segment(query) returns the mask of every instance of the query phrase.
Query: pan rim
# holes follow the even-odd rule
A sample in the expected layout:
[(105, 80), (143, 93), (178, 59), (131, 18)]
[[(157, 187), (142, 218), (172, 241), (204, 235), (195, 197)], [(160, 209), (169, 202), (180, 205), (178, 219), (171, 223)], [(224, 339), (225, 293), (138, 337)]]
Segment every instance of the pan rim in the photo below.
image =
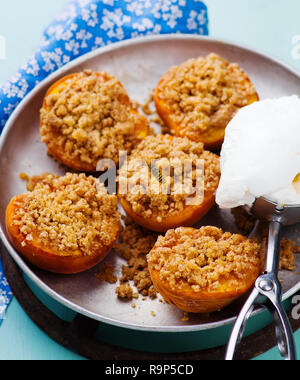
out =
[[(249, 53), (257, 55), (281, 67), (295, 76), (300, 80), (300, 73), (291, 66), (259, 50), (235, 43), (228, 40), (211, 37), (185, 34), (165, 34), (162, 35), (139, 37), (115, 43), (95, 50), (75, 59), (71, 62), (60, 68), (43, 80), (24, 98), (16, 108), (8, 120), (4, 128), (0, 137), (0, 156), (1, 154), (8, 134), (18, 116), (31, 100), (42, 88), (73, 68), (91, 59), (116, 50), (136, 45), (155, 42), (181, 40), (189, 40), (209, 42), (223, 45), (245, 51)], [(235, 321), (236, 317), (232, 317), (221, 321), (207, 323), (199, 325), (183, 326), (148, 326), (132, 324), (101, 316), (93, 312), (88, 311), (63, 297), (48, 286), (32, 271), (15, 250), (7, 238), (2, 225), (0, 223), (0, 238), (7, 250), (19, 267), (38, 287), (55, 300), (74, 311), (88, 317), (103, 323), (131, 330), (148, 332), (173, 333), (178, 333), (197, 332), (214, 329), (229, 325)], [(284, 294), (283, 301), (288, 299), (300, 290), (300, 282)], [(263, 308), (253, 313), (253, 317), (263, 312)]]

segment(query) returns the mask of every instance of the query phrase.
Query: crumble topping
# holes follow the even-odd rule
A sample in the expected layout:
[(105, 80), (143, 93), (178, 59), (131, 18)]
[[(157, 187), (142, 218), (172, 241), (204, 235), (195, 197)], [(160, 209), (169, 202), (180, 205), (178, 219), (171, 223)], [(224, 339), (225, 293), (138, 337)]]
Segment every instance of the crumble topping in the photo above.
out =
[(133, 290), (129, 284), (123, 284), (116, 289), (116, 294), (117, 294), (119, 298), (128, 300), (132, 300), (133, 298)]
[(252, 101), (257, 100), (256, 90), (245, 74), (237, 64), (229, 63), (218, 55), (212, 53), (207, 56), (189, 60), (181, 65), (170, 69), (162, 85), (163, 89), (159, 95), (161, 101), (166, 102), (170, 110), (171, 116), (174, 122), (182, 127), (186, 136), (191, 136), (206, 132), (212, 127), (225, 128), (226, 126), (239, 109), (247, 105)]
[[(191, 198), (195, 193), (196, 180), (197, 176), (204, 180), (204, 195), (214, 194), (218, 186), (220, 177), (220, 165), (218, 156), (210, 152), (204, 150), (203, 144), (194, 142), (186, 138), (174, 137), (167, 135), (157, 135), (155, 136), (149, 136), (142, 141), (132, 153), (128, 160), (127, 168), (121, 168), (119, 175), (119, 182), (123, 183), (124, 180), (128, 179), (128, 193), (123, 196), (131, 205), (134, 212), (147, 218), (157, 214), (158, 221), (164, 217), (179, 213), (185, 208), (187, 198)], [(190, 164), (190, 169), (186, 166), (187, 169), (185, 174), (188, 180), (183, 183), (182, 172), (185, 164)], [(197, 164), (200, 159), (204, 165), (204, 171), (199, 172)], [(153, 162), (157, 172), (153, 173)], [(141, 161), (146, 163), (146, 167), (140, 164)]]
[(154, 287), (151, 279), (146, 256), (152, 249), (157, 239), (158, 235), (147, 230), (137, 225), (128, 218), (125, 219), (125, 227), (122, 227), (119, 237), (119, 242), (114, 247), (114, 251), (127, 261), (127, 265), (123, 265), (122, 270), (122, 276), (120, 279), (120, 286), (116, 292), (120, 298), (128, 298), (128, 294), (132, 299), (133, 293), (128, 289), (131, 288), (130, 283), (131, 281), (135, 285), (139, 293), (143, 296), (148, 296), (152, 299), (157, 298), (157, 293)]
[(92, 164), (96, 167), (98, 161), (102, 158), (111, 159), (117, 164), (119, 160), (119, 151), (125, 151), (129, 152), (143, 139), (136, 130), (142, 126), (144, 130), (148, 128), (148, 123), (145, 117), (136, 111), (124, 88), (118, 79), (104, 72), (100, 73), (85, 71), (61, 84), (58, 91), (48, 95), (45, 100), (45, 104), (41, 111), (41, 133), (42, 139), (47, 145), (50, 150), (63, 149), (65, 155), (71, 159), (79, 159), (85, 163)]
[(148, 262), (150, 267), (159, 272), (161, 280), (167, 282), (172, 289), (183, 289), (189, 287), (195, 292), (205, 289), (215, 290), (219, 288), (221, 281), (230, 278), (232, 284), (238, 284), (250, 272), (256, 272), (261, 262), (261, 245), (254, 240), (250, 240), (241, 235), (224, 232), (220, 229), (215, 227), (208, 226), (203, 227), (199, 230), (193, 229), (188, 230), (181, 228), (174, 230), (169, 230), (164, 237), (160, 236), (155, 246), (148, 256)]
[(120, 218), (117, 208), (117, 196), (108, 194), (104, 186), (96, 179), (92, 177), (87, 177), (83, 174), (68, 174), (62, 177), (49, 174), (33, 177), (28, 185), (31, 191), (27, 192), (24, 197), (24, 201), (20, 202), (15, 218), (14, 224), (17, 225), (24, 238), (23, 244), (36, 238), (45, 246), (53, 248), (57, 254), (66, 255), (79, 251), (86, 255), (90, 255), (102, 247), (111, 245), (116, 235), (116, 231)]

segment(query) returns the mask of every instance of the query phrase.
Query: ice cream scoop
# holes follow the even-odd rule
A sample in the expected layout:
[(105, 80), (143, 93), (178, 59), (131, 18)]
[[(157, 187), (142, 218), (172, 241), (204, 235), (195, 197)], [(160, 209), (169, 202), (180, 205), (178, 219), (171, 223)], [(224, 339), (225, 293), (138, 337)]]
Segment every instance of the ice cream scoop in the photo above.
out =
[(254, 204), (251, 211), (260, 220), (269, 222), (269, 233), (265, 267), (265, 271), (257, 280), (254, 288), (239, 315), (233, 328), (226, 352), (226, 360), (233, 360), (237, 347), (243, 336), (247, 321), (256, 306), (261, 306), (270, 312), (274, 321), (278, 347), (281, 354), (286, 360), (296, 360), (296, 355), (295, 344), (291, 327), (288, 318), (282, 305), (282, 288), (278, 277), (278, 273), (280, 253), (280, 245), (281, 227), (284, 225), (292, 225), (300, 222), (300, 205), (280, 207), (270, 200), (263, 198), (258, 198)]

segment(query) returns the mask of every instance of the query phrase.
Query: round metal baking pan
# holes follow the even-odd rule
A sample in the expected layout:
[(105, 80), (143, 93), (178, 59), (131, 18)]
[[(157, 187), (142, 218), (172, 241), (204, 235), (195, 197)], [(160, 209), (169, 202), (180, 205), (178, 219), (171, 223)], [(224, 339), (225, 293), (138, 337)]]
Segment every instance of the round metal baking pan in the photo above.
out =
[[(297, 72), (280, 62), (258, 52), (226, 42), (198, 36), (174, 35), (165, 35), (140, 38), (122, 42), (97, 50), (82, 57), (65, 66), (53, 74), (36, 87), (20, 104), (7, 123), (0, 140), (0, 236), (7, 250), (24, 273), (45, 293), (74, 311), (95, 320), (119, 327), (147, 332), (191, 332), (217, 328), (231, 324), (236, 317), (243, 300), (239, 300), (221, 312), (211, 314), (209, 318), (193, 314), (188, 321), (182, 321), (183, 313), (172, 306), (156, 301), (137, 299), (135, 309), (131, 308), (131, 304), (118, 300), (115, 294), (115, 285), (103, 284), (93, 277), (96, 269), (74, 276), (59, 276), (36, 269), (24, 261), (11, 245), (5, 230), (5, 212), (7, 205), (12, 197), (25, 191), (25, 184), (18, 178), (21, 172), (33, 175), (49, 172), (61, 175), (66, 171), (47, 155), (46, 148), (39, 138), (39, 113), (44, 95), (50, 85), (61, 77), (70, 73), (90, 69), (98, 71), (106, 70), (120, 79), (131, 97), (141, 104), (145, 103), (161, 77), (171, 66), (179, 64), (190, 58), (214, 52), (233, 62), (237, 62), (249, 75), (256, 87), (261, 99), (297, 94), (300, 88), (300, 77)], [(233, 232), (237, 232), (231, 213), (215, 207), (200, 223), (215, 225)], [(300, 268), (300, 255), (297, 256), (297, 270), (293, 272), (281, 271), (280, 276), (283, 286), (285, 300), (300, 290), (299, 272)], [(297, 226), (285, 229), (285, 235), (300, 243)], [(120, 272), (124, 262), (112, 252), (107, 260), (113, 263)]]

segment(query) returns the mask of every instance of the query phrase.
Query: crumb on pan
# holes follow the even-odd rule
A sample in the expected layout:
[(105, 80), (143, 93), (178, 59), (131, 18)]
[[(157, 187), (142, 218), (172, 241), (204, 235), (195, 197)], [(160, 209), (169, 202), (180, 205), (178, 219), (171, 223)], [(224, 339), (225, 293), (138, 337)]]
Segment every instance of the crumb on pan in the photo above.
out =
[(150, 116), (156, 114), (156, 111), (151, 109), (150, 107), (153, 102), (154, 98), (154, 90), (149, 96), (145, 104), (143, 105), (142, 106), (142, 110), (144, 114)]
[[(203, 159), (204, 165), (204, 188), (205, 194), (214, 193), (218, 185), (220, 177), (220, 161), (218, 156), (210, 152), (204, 150), (203, 144), (194, 142), (186, 138), (175, 137), (171, 138), (167, 135), (159, 135), (155, 136), (149, 136), (142, 141), (132, 153), (129, 158), (125, 174), (121, 168), (119, 176), (119, 181), (128, 181), (128, 187), (130, 190), (124, 197), (130, 204), (134, 212), (146, 218), (156, 214), (159, 219), (173, 214), (177, 214), (185, 209), (186, 199), (192, 197), (195, 191), (196, 179), (199, 175), (196, 163)], [(160, 184), (156, 176), (151, 173), (151, 168), (154, 161), (163, 173), (164, 181), (163, 186), (168, 187), (167, 191), (160, 191)], [(186, 174), (191, 179), (182, 187), (182, 169), (186, 163), (192, 163), (191, 171)], [(149, 165), (145, 172), (145, 167), (139, 164), (142, 161)], [(145, 193), (145, 184), (150, 177), (150, 182), (147, 190)], [(140, 181), (136, 182), (137, 174)]]
[(85, 255), (90, 255), (103, 246), (108, 246), (113, 243), (112, 238), (115, 234), (117, 224), (120, 218), (117, 208), (117, 199), (115, 195), (109, 195), (104, 187), (94, 177), (87, 177), (83, 174), (68, 174), (62, 177), (49, 174), (34, 177), (29, 183), (30, 191), (25, 194), (24, 201), (18, 208), (14, 223), (19, 229), (24, 238), (23, 245), (37, 237), (45, 247), (51, 247), (58, 254), (62, 255), (79, 251)]
[(124, 300), (131, 300), (133, 299), (133, 295), (134, 293), (132, 287), (128, 284), (121, 284), (116, 290), (116, 295), (117, 293), (118, 297)]
[(66, 86), (62, 84), (59, 92), (48, 95), (45, 100), (45, 104), (41, 111), (41, 134), (43, 142), (47, 145), (50, 151), (55, 151), (59, 148), (64, 152), (65, 156), (71, 160), (78, 159), (82, 162), (96, 166), (98, 161), (102, 158), (110, 159), (117, 163), (119, 159), (119, 151), (125, 151), (130, 152), (141, 140), (136, 131), (137, 127), (149, 124), (144, 116), (139, 114), (130, 100), (124, 88), (118, 79), (104, 72), (99, 74), (89, 71), (85, 71), (68, 80)]
[[(125, 227), (122, 228), (119, 237), (119, 242), (114, 247), (114, 251), (127, 261), (127, 265), (123, 265), (122, 270), (122, 276), (120, 279), (121, 289), (118, 293), (119, 297), (123, 295), (127, 298), (126, 293), (122, 292), (123, 288), (128, 289), (130, 280), (135, 285), (140, 295), (154, 299), (157, 297), (157, 293), (153, 285), (148, 268), (146, 256), (150, 251), (156, 242), (157, 236), (156, 234), (146, 230), (132, 222), (129, 218), (126, 218), (125, 223)], [(136, 293), (135, 296), (139, 296)]]
[[(170, 132), (161, 118), (158, 114), (156, 108), (155, 109), (154, 98), (155, 90), (153, 90), (150, 94), (145, 104), (141, 105), (140, 106), (141, 110), (143, 113), (148, 119), (149, 123), (154, 123), (160, 126), (161, 128), (161, 134), (166, 134)], [(153, 129), (151, 128), (149, 135), (153, 135), (155, 134)]]
[(30, 176), (32, 177), (27, 176), (27, 178), (23, 177), (22, 179), (27, 181), (27, 190), (29, 191), (33, 191), (36, 186), (40, 183), (44, 181), (44, 180), (47, 181), (47, 177), (51, 178), (50, 177), (53, 175), (50, 173), (44, 173), (40, 175)]
[(102, 282), (106, 282), (110, 284), (116, 284), (118, 279), (117, 280), (117, 276), (114, 274), (115, 270), (114, 266), (110, 263), (107, 263), (107, 262), (100, 265), (98, 271), (95, 275), (96, 278)]
[(180, 228), (168, 231), (165, 237), (160, 236), (155, 246), (148, 256), (148, 260), (149, 266), (159, 273), (161, 280), (169, 284), (172, 289), (183, 289), (188, 287), (196, 292), (202, 289), (209, 289), (211, 290), (220, 288), (220, 282), (229, 278), (233, 284), (238, 284), (251, 270), (255, 271), (260, 264), (261, 248), (260, 244), (241, 235), (224, 232), (219, 228), (207, 226), (203, 227), (199, 230), (195, 229), (186, 233), (184, 229)]
[(297, 244), (293, 241), (292, 240), (283, 238), (282, 240), (281, 238), (280, 249), (280, 258), (279, 269), (282, 269), (291, 271), (295, 271), (296, 269), (295, 258), (294, 253), (296, 253), (299, 251), (299, 247), (297, 247)]
[(234, 63), (229, 63), (218, 55), (212, 53), (207, 56), (189, 60), (181, 65), (170, 69), (162, 83), (163, 90), (159, 95), (160, 100), (168, 104), (172, 117), (173, 121), (184, 130), (186, 136), (191, 136), (194, 134), (207, 132), (210, 127), (225, 127), (239, 109), (249, 104), (249, 101), (256, 96), (256, 90), (243, 71)]
[(24, 181), (29, 181), (30, 178), (29, 175), (25, 174), (27, 173), (22, 172), (19, 174), (19, 178)]

